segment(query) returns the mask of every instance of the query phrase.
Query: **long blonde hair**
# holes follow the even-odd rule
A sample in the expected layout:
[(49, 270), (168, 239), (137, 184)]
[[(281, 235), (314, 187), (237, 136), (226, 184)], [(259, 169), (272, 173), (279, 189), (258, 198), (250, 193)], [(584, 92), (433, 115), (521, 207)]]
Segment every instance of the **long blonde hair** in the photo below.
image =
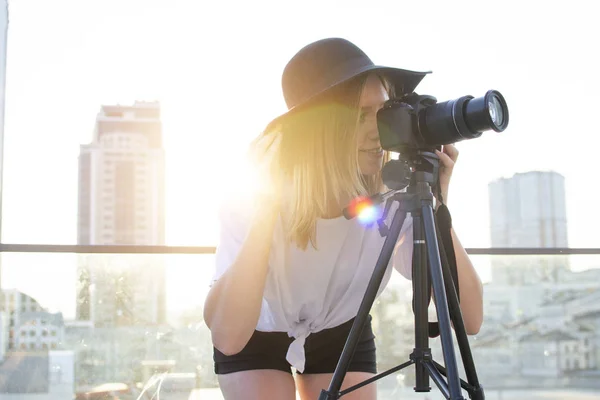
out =
[[(258, 167), (267, 171), (271, 184), (282, 183), (277, 190), (283, 190), (282, 203), (286, 222), (285, 229), (288, 241), (295, 242), (299, 248), (306, 249), (309, 241), (316, 247), (316, 229), (317, 219), (325, 217), (332, 202), (342, 208), (348, 204), (340, 204), (345, 199), (374, 194), (385, 189), (381, 177), (381, 173), (370, 176), (361, 175), (358, 160), (357, 129), (359, 118), (359, 101), (366, 79), (366, 75), (346, 84), (338, 86), (319, 99), (272, 122), (252, 144), (250, 149), (252, 158), (257, 164), (269, 163)], [(388, 160), (390, 155), (385, 152), (384, 162)], [(385, 88), (391, 87), (383, 80)]]

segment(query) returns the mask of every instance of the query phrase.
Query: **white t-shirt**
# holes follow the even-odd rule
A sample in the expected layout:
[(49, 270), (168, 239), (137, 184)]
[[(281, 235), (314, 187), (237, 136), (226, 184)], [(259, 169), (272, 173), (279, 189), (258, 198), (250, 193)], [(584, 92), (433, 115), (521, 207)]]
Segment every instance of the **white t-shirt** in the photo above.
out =
[[(309, 334), (340, 325), (356, 316), (385, 240), (380, 234), (376, 223), (371, 226), (365, 226), (356, 219), (348, 220), (343, 217), (318, 220), (316, 234), (317, 251), (309, 244), (306, 250), (284, 243), (281, 219), (276, 223), (269, 261), (269, 267), (260, 315), (256, 330), (286, 332), (295, 339), (289, 347), (286, 358), (289, 363), (299, 371), (303, 372), (305, 363), (304, 344)], [(220, 210), (220, 240), (216, 252), (216, 270), (211, 285), (232, 265), (249, 229), (251, 214), (244, 211), (243, 206), (230, 203), (222, 206)], [(389, 281), (393, 267), (405, 277), (411, 280), (413, 243), (412, 217), (407, 213), (394, 253), (377, 294), (379, 296)], [(399, 203), (395, 202), (387, 216), (386, 223), (388, 228)]]

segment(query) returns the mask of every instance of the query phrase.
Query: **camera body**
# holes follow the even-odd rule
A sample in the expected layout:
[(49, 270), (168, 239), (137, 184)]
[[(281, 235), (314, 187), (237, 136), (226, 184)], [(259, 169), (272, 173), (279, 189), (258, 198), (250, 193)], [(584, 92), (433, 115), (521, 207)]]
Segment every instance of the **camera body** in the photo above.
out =
[(420, 150), (430, 151), (442, 145), (479, 137), (484, 131), (492, 129), (497, 132), (505, 130), (508, 124), (509, 117), (507, 105), (503, 97), (498, 91), (490, 90), (483, 96), (478, 98), (466, 96), (440, 103), (433, 96), (411, 93), (397, 99), (388, 100), (377, 114), (377, 123), (382, 149), (399, 153), (414, 152)]

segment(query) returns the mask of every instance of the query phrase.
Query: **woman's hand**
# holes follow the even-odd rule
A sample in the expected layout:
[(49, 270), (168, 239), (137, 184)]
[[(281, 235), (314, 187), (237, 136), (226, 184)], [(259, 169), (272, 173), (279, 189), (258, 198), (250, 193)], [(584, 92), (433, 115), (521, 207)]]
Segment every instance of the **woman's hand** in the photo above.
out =
[[(448, 194), (449, 186), (453, 170), (459, 154), (458, 150), (453, 144), (444, 145), (441, 152), (436, 149), (436, 155), (440, 158), (439, 173), (439, 178), (441, 193), (443, 199), (443, 203), (447, 203), (448, 199)], [(440, 203), (438, 201), (438, 206)]]

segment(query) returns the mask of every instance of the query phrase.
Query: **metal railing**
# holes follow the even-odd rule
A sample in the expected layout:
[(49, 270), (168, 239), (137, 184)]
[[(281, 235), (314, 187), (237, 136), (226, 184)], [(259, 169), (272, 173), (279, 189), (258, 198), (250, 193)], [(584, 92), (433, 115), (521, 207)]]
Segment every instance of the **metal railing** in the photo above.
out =
[[(4, 244), (0, 243), (0, 253), (4, 252), (23, 253), (69, 253), (92, 254), (100, 253), (103, 254), (215, 254), (216, 246), (158, 246), (136, 245), (63, 245), (41, 244)], [(522, 247), (524, 248), (513, 247), (507, 248), (493, 247), (491, 248), (466, 248), (467, 253), (474, 255), (600, 255), (600, 248), (552, 248)]]

